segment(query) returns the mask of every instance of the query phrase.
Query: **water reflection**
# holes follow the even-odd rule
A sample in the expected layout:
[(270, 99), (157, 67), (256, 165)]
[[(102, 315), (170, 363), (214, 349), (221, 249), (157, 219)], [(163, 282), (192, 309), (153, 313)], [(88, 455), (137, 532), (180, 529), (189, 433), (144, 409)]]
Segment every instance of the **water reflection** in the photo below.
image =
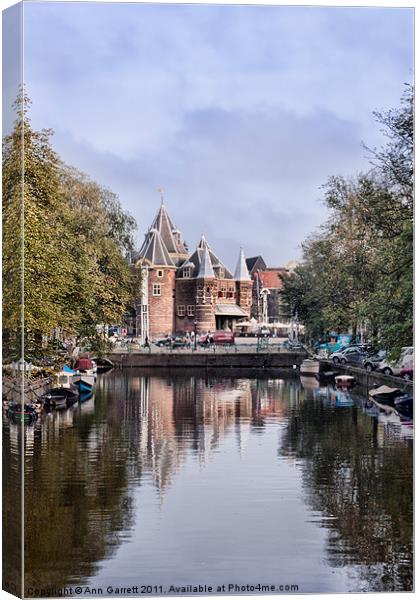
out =
[[(370, 410), (359, 396), (318, 386), (314, 380), (233, 377), (179, 371), (163, 374), (132, 370), (114, 372), (100, 378), (96, 396), (84, 404), (42, 417), (33, 427), (25, 427), (26, 587), (48, 588), (88, 582), (98, 585), (136, 584), (140, 581), (151, 584), (295, 583), (305, 592), (410, 589), (412, 584), (412, 429)], [(4, 421), (5, 510), (10, 514), (16, 505), (17, 450), (22, 430)], [(9, 536), (6, 544), (15, 558), (18, 546), (17, 536)]]
[[(412, 430), (395, 414), (387, 416), (367, 408), (366, 398), (344, 391), (323, 388), (307, 393), (300, 409), (291, 411), (288, 426), (279, 451), (302, 459), (302, 471), (310, 505), (327, 517), (329, 559), (333, 565), (353, 564), (358, 566), (357, 577), (365, 581), (362, 590), (390, 591), (412, 589), (412, 448), (411, 441), (402, 444), (403, 437), (411, 438)], [(332, 410), (346, 406), (346, 411)]]

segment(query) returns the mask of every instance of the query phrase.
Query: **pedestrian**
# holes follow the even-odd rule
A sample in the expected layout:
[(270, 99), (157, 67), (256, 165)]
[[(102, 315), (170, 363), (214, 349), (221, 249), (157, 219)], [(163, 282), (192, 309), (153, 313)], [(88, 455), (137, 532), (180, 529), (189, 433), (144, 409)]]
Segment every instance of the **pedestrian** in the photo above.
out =
[(150, 345), (148, 336), (146, 334), (145, 340), (144, 347), (150, 349)]

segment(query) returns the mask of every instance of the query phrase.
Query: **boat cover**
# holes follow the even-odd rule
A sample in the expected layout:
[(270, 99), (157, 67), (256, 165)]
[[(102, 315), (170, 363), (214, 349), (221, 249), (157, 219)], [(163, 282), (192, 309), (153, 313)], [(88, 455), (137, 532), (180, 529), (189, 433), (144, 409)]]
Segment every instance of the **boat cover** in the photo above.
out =
[(93, 365), (92, 361), (88, 358), (79, 358), (76, 364), (76, 369), (83, 370), (88, 370), (93, 369)]
[(401, 391), (397, 388), (392, 388), (386, 385), (382, 385), (382, 386), (373, 389), (369, 391), (369, 395), (373, 397), (380, 395), (389, 395), (394, 394), (399, 392)]

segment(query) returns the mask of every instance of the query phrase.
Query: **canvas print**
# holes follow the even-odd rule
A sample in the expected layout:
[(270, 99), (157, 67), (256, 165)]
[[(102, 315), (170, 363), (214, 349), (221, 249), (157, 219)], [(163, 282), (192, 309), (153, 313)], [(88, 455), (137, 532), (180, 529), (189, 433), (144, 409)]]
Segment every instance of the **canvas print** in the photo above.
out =
[(3, 591), (23, 598), (272, 595), (413, 591), (413, 433), (414, 429), (413, 270), (413, 6), (374, 7), (23, 1), (3, 9), (3, 153), (2, 172), (3, 382)]

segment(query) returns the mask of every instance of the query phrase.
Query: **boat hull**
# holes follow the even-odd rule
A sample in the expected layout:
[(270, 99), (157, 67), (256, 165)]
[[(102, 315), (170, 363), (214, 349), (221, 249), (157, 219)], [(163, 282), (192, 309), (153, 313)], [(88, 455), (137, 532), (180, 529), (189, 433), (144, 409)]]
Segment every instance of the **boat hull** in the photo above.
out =
[(7, 413), (8, 417), (15, 423), (19, 423), (30, 424), (37, 420), (38, 416), (34, 408), (26, 404), (22, 406), (22, 403), (15, 403), (11, 405), (10, 404)]
[(41, 397), (41, 399), (46, 409), (47, 408), (58, 409), (67, 407), (76, 402), (78, 398), (78, 394), (76, 390), (72, 390), (67, 388), (53, 388)]
[(408, 419), (412, 420), (413, 416), (413, 397), (406, 395), (395, 399), (394, 403), (394, 407), (397, 412), (404, 417)]
[(378, 403), (383, 405), (394, 406), (396, 398), (403, 396), (403, 394), (400, 389), (395, 388), (391, 388), (387, 386), (383, 386), (369, 391), (369, 396)]
[(97, 375), (93, 372), (77, 372), (73, 377), (74, 386), (75, 384), (80, 392), (84, 392), (91, 391), (95, 384)]
[(319, 374), (320, 368), (320, 364), (318, 361), (309, 359), (305, 359), (302, 363), (300, 368), (300, 372), (302, 375), (315, 376)]

